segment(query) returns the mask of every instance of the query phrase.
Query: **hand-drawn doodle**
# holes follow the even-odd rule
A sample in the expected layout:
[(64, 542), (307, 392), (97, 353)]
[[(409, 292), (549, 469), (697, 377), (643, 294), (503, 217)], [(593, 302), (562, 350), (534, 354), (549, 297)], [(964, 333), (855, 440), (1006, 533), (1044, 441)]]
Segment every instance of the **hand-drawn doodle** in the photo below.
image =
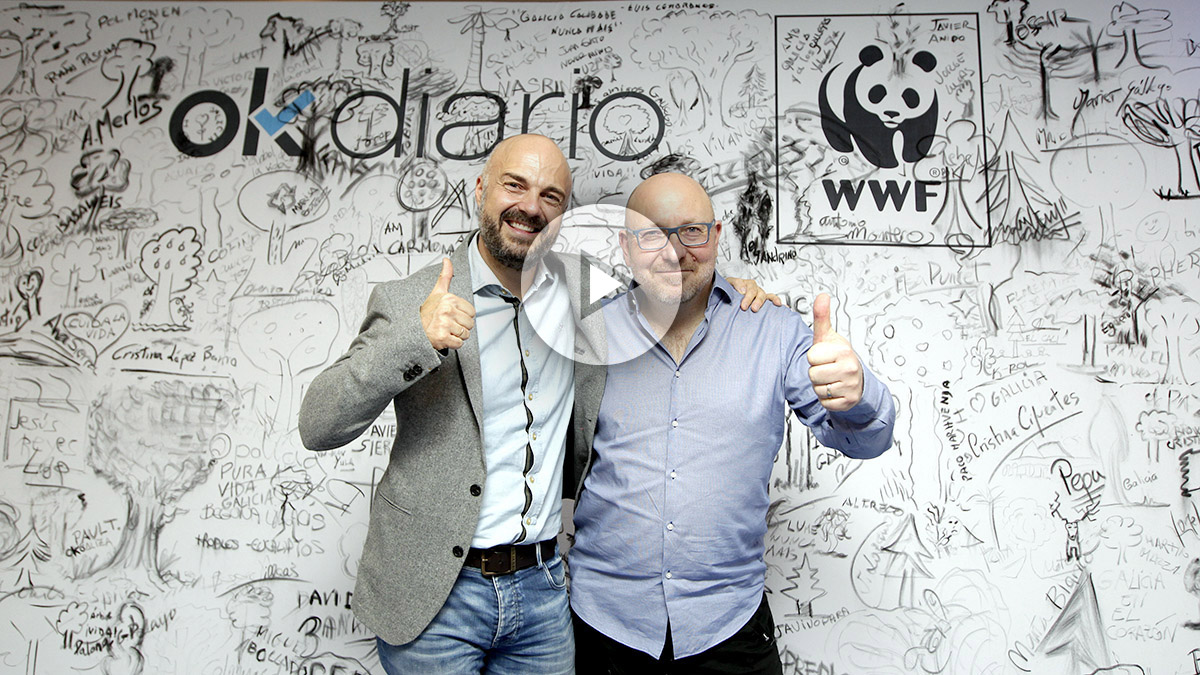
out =
[(338, 313), (334, 306), (323, 300), (299, 300), (268, 307), (248, 316), (240, 325), (237, 332), (240, 347), (252, 365), (279, 379), (276, 407), (269, 416), (269, 427), (274, 427), (275, 422), (294, 426), (295, 408), (292, 402), (296, 395), (295, 378), (307, 371), (317, 368), (326, 362), (338, 333)]
[(181, 84), (188, 86), (205, 80), (209, 52), (228, 44), (236, 38), (243, 27), (244, 21), (227, 8), (211, 9), (199, 4), (192, 4), (183, 13), (169, 21), (165, 41), (173, 47), (183, 63), (180, 75)]
[(118, 575), (134, 580), (140, 588), (161, 588), (182, 581), (163, 566), (159, 556), (159, 541), (164, 527), (180, 514), (179, 502), (186, 494), (207, 479), (216, 461), (212, 456), (212, 442), (217, 433), (229, 428), (239, 410), (238, 394), (215, 384), (192, 385), (179, 380), (120, 385), (98, 396), (92, 403), (87, 416), (88, 465), (124, 497), (126, 510), (119, 541), (106, 559), (99, 559), (83, 576)]
[(1054, 16), (1052, 21), (1040, 24), (1037, 31), (1017, 31), (1017, 38), (1002, 55), (1017, 72), (1037, 76), (1040, 84), (1040, 114), (1044, 120), (1056, 120), (1060, 117), (1053, 108), (1053, 83), (1055, 78), (1067, 79), (1087, 76), (1093, 73), (1089, 45), (1073, 42), (1079, 34), (1075, 31), (1077, 24), (1087, 23), (1063, 12)]
[(246, 221), (256, 228), (267, 233), (266, 264), (279, 265), (286, 262), (296, 249), (296, 245), (289, 245), (286, 236), (290, 231), (324, 217), (329, 209), (328, 193), (319, 184), (301, 175), (285, 171), (276, 171), (257, 176), (243, 186), (238, 195), (238, 207)]
[(1142, 52), (1143, 44), (1139, 43), (1138, 37), (1139, 33), (1144, 36), (1165, 32), (1172, 27), (1169, 11), (1158, 9), (1142, 10), (1126, 2), (1120, 2), (1111, 9), (1111, 21), (1106, 27), (1106, 32), (1109, 36), (1122, 38), (1123, 53), (1115, 65), (1119, 67), (1127, 58), (1131, 58), (1137, 65), (1147, 68), (1163, 67), (1146, 64)]
[(788, 612), (787, 616), (813, 617), (812, 603), (819, 598), (826, 595), (826, 591), (820, 587), (816, 569), (810, 566), (807, 554), (801, 561), (801, 562), (786, 579), (790, 585), (781, 589), (779, 592), (790, 600), (795, 602), (796, 612)]
[(30, 167), (26, 161), (18, 160), (9, 164), (0, 158), (0, 227), (4, 227), (4, 235), (0, 243), (0, 267), (7, 267), (18, 264), (24, 257), (24, 248), (21, 237), (21, 225), (44, 216), (53, 208), (52, 201), (54, 189), (46, 180), (45, 171), (39, 167)]
[[(1200, 221), (1191, 208), (1200, 192), (1200, 20), (1188, 0), (1085, 2), (911, 0), (867, 10), (801, 2), (453, 3), (93, 3), (67, 0), (0, 7), (0, 570), (0, 670), (35, 675), (81, 672), (252, 675), (380, 671), (370, 630), (355, 620), (351, 593), (373, 494), (403, 427), (386, 412), (357, 439), (325, 454), (300, 450), (295, 408), (311, 377), (346, 348), (373, 287), (439, 261), (477, 225), (473, 189), (486, 153), (498, 139), (528, 131), (550, 135), (570, 158), (574, 204), (621, 204), (640, 179), (661, 171), (685, 172), (703, 182), (724, 225), (720, 271), (755, 278), (805, 317), (819, 291), (836, 296), (837, 323), (898, 404), (893, 448), (878, 460), (858, 461), (822, 447), (803, 425), (789, 418), (770, 481), (765, 583), (785, 674), (1199, 673), (1200, 589)], [(620, 269), (619, 250), (605, 233), (595, 241)]]
[(752, 10), (737, 12), (722, 10), (700, 11), (674, 10), (661, 17), (643, 20), (630, 39), (630, 58), (635, 64), (668, 73), (666, 87), (658, 87), (664, 100), (670, 104), (677, 126), (699, 132), (714, 133), (714, 129), (736, 128), (729, 118), (736, 95), (725, 90), (736, 72), (740, 80), (742, 65), (753, 58), (768, 27), (762, 20), (767, 16)]
[(20, 155), (24, 152), (34, 157), (43, 156), (54, 146), (54, 141), (47, 131), (57, 107), (56, 102), (52, 100), (32, 99), (14, 104), (0, 113), (0, 151), (11, 157)]
[(1196, 146), (1200, 141), (1200, 99), (1178, 97), (1172, 100), (1157, 98), (1152, 105), (1142, 102), (1127, 103), (1121, 113), (1122, 121), (1138, 140), (1153, 146), (1174, 150), (1177, 184), (1154, 191), (1161, 199), (1183, 199), (1200, 197), (1200, 171), (1197, 167)]
[(133, 327), (137, 330), (164, 331), (176, 331), (187, 330), (190, 325), (190, 311), (188, 303), (180, 294), (191, 288), (198, 274), (202, 261), (199, 255), (202, 247), (195, 228), (189, 226), (165, 231), (143, 245), (138, 262), (140, 268), (152, 283), (144, 292), (145, 299), (138, 314), (139, 320)]
[[(23, 3), (0, 10), (0, 36), (18, 41), (20, 48), (19, 69), (16, 79), (1, 93), (38, 94), (39, 66), (45, 64), (56, 64), (65, 58), (72, 49), (85, 43), (91, 38), (88, 13), (82, 12), (64, 11), (62, 6), (37, 6)], [(75, 69), (72, 65), (67, 65), (68, 72)]]
[(114, 51), (101, 62), (100, 74), (107, 80), (115, 83), (114, 91), (111, 97), (101, 105), (106, 108), (119, 99), (127, 106), (135, 106), (138, 98), (133, 91), (139, 78), (154, 72), (155, 68), (152, 58), (156, 49), (154, 44), (135, 39), (127, 38), (119, 40)]
[[(78, 198), (87, 201), (79, 207), (83, 213), (76, 215), (77, 211), (72, 211), (69, 219), (60, 222), (60, 226), (64, 231), (75, 232), (94, 232), (98, 230), (97, 216), (102, 209), (112, 209), (120, 206), (120, 200), (113, 197), (113, 193), (120, 193), (128, 188), (131, 163), (116, 150), (95, 149), (84, 153), (71, 175), (71, 186)], [(81, 223), (79, 219), (83, 214), (87, 214), (87, 220)]]

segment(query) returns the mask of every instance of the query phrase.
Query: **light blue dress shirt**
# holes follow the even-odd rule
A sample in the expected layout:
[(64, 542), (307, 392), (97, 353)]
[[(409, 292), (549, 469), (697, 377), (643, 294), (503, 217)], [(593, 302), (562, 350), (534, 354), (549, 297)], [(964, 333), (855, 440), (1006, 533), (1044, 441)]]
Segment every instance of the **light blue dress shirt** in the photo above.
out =
[(513, 543), (531, 543), (555, 538), (560, 529), (564, 453), (574, 399), (574, 364), (561, 354), (572, 354), (574, 336), (567, 286), (542, 264), (519, 305), (503, 286), (478, 252), (478, 235), (469, 243), (469, 260), (476, 324), (469, 339), (478, 339), (483, 400), (482, 432), (487, 478), (483, 489), (481, 512), (471, 546), (481, 548)]
[(814, 334), (798, 313), (769, 304), (757, 313), (739, 310), (740, 295), (717, 273), (704, 316), (679, 363), (658, 342), (628, 293), (604, 306), (610, 353), (626, 350), (633, 359), (609, 368), (594, 441), (595, 456), (575, 513), (575, 542), (570, 554), (572, 608), (588, 624), (615, 640), (656, 657), (662, 653), (669, 621), (676, 659), (697, 654), (734, 635), (750, 618), (761, 603), (766, 567), (763, 559), (769, 476), (783, 439), (789, 406), (823, 444), (856, 458), (875, 457), (890, 447), (895, 410), (889, 391), (873, 374), (865, 372), (863, 400), (850, 411), (830, 414), (820, 404), (809, 380), (807, 354)]

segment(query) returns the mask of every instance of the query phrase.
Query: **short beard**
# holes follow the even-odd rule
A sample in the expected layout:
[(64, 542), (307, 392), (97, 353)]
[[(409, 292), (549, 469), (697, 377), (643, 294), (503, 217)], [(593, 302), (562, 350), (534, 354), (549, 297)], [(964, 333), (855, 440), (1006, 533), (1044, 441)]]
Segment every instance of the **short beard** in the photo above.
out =
[[(512, 206), (500, 215), (499, 220), (480, 212), (480, 235), (484, 245), (495, 260), (506, 268), (521, 271), (527, 262), (537, 262), (549, 248), (549, 244), (544, 243), (542, 235), (546, 226), (546, 221), (539, 216), (532, 219)], [(527, 251), (516, 249), (506, 244), (500, 233), (501, 226), (500, 219), (506, 219), (530, 225), (539, 229), (538, 235)]]

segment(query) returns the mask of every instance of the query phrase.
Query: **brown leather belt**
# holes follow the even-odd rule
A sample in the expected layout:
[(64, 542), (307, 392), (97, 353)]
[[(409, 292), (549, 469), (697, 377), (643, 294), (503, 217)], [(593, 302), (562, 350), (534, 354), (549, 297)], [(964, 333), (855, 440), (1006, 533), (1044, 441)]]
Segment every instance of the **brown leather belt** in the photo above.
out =
[(538, 543), (515, 545), (504, 545), (486, 549), (470, 548), (464, 560), (464, 565), (480, 569), (483, 576), (488, 577), (505, 575), (537, 565), (537, 547), (541, 547), (543, 561), (550, 561), (555, 554), (556, 540), (552, 539)]

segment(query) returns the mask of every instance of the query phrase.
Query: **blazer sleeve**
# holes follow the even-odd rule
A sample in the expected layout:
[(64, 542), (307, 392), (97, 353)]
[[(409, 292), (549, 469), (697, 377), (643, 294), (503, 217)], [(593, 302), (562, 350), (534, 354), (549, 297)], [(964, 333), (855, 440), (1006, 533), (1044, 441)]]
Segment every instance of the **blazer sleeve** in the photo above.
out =
[(303, 445), (310, 450), (328, 450), (347, 444), (359, 436), (379, 415), (395, 397), (440, 365), (443, 357), (430, 344), (421, 324), (418, 299), (406, 297), (404, 280), (377, 285), (372, 291), (361, 328), (346, 353), (318, 375), (307, 389), (299, 412), (299, 432)]

